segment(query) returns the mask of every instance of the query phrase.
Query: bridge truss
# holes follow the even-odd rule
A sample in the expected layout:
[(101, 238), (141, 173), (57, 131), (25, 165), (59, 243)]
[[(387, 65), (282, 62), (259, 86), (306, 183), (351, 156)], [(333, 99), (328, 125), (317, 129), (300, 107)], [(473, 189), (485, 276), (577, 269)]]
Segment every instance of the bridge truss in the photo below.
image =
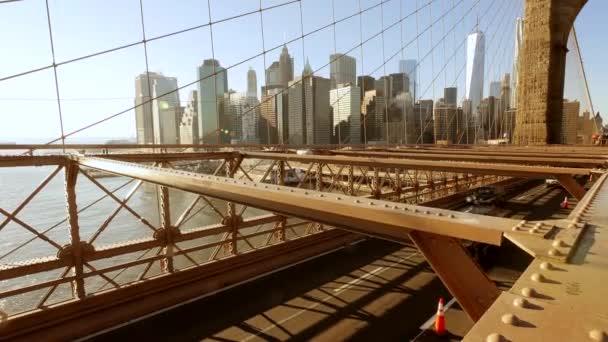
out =
[[(545, 271), (566, 267), (573, 272), (590, 272), (587, 267), (572, 261), (584, 258), (585, 249), (576, 246), (585, 234), (598, 233), (604, 221), (597, 221), (594, 209), (603, 198), (607, 149), (586, 147), (534, 148), (471, 146), (455, 148), (424, 146), (334, 147), (312, 150), (303, 155), (277, 146), (260, 147), (184, 146), (74, 146), (65, 153), (55, 154), (46, 146), (10, 146), (30, 153), (2, 156), (1, 167), (48, 166), (54, 170), (11, 211), (0, 208), (3, 219), (0, 230), (10, 223), (34, 236), (2, 253), (0, 301), (22, 305), (2, 307), (1, 337), (29, 339), (42, 336), (74, 338), (210, 293), (371, 236), (398, 242), (413, 241), (468, 315), (478, 323), (471, 336), (494, 333), (484, 328), (506, 297), (528, 296), (523, 302), (538, 302), (534, 295), (555, 284)], [(568, 219), (532, 222), (458, 212), (450, 209), (474, 188), (488, 183), (510, 188), (521, 184), (523, 179), (555, 177), (580, 203)], [(537, 266), (543, 268), (523, 274), (538, 286), (501, 294), (462, 246), (462, 240), (499, 245), (505, 237), (536, 258), (529, 270)], [(32, 226), (18, 215), (59, 173), (63, 175), (67, 218), (47, 227)], [(145, 190), (158, 201), (157, 216), (140, 214), (133, 200)], [(18, 259), (19, 251), (33, 242), (46, 243), (49, 253), (30, 260)], [(116, 216), (130, 215), (140, 234), (125, 234), (112, 228)], [(106, 218), (95, 225), (89, 212), (104, 198), (115, 203), (115, 210), (94, 215)], [(103, 195), (91, 203), (79, 202), (79, 190), (85, 181)], [(119, 189), (105, 186), (102, 177), (111, 175), (126, 181)], [(187, 225), (192, 218), (203, 214), (215, 220), (200, 226)], [(590, 177), (595, 184), (588, 192), (579, 184), (581, 179)], [(176, 205), (185, 196), (188, 204)]]

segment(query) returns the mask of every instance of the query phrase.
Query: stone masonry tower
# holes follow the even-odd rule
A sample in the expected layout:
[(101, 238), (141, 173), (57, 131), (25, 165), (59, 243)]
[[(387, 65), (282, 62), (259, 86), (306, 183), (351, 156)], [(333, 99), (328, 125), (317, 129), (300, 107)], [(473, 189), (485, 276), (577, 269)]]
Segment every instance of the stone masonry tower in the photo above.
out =
[(562, 113), (567, 39), (575, 18), (588, 0), (526, 0), (523, 42), (518, 64), (519, 84), (517, 91), (517, 111), (515, 132), (513, 142), (517, 144), (549, 144), (560, 143), (560, 134), (562, 123)]

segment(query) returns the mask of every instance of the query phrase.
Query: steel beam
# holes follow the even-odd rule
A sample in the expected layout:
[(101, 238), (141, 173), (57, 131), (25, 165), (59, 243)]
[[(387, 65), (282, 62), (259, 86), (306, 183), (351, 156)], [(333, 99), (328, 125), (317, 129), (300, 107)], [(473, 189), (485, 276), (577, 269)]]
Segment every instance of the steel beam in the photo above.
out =
[(199, 296), (216, 292), (227, 288), (231, 285), (248, 280), (346, 245), (360, 239), (357, 235), (337, 230), (333, 230), (301, 238), (268, 248), (263, 248), (168, 275), (163, 275), (114, 290), (90, 295), (80, 300), (63, 303), (61, 309), (49, 310), (38, 310), (24, 315), (11, 317), (0, 325), (0, 337), (11, 341), (72, 340), (108, 328)]
[(505, 164), (460, 162), (454, 161), (439, 161), (386, 158), (374, 158), (318, 155), (301, 155), (281, 153), (259, 152), (241, 152), (245, 157), (249, 158), (292, 161), (306, 163), (319, 163), (339, 165), (352, 165), (379, 168), (398, 168), (412, 170), (439, 171), (445, 172), (462, 173), (508, 176), (526, 178), (543, 178), (560, 175), (589, 175), (592, 169), (580, 168), (570, 168)]
[(411, 232), (410, 237), (424, 256), (436, 273), (470, 318), (475, 322), (479, 320), (500, 294), (495, 284), (489, 280), (485, 274), (469, 255), (459, 241), (455, 239), (435, 234), (416, 232)]
[(341, 196), (313, 191), (241, 181), (228, 178), (201, 175), (199, 174), (101, 159), (75, 156), (74, 158), (80, 165), (187, 191), (255, 207), (290, 216), (298, 217), (368, 235), (395, 241), (409, 241), (408, 234), (411, 229), (492, 244), (499, 245), (504, 231), (510, 231), (519, 221), (509, 219), (443, 210), (347, 196)]
[(586, 192), (583, 186), (582, 186), (572, 177), (564, 175), (554, 176), (559, 182), (572, 196), (578, 200), (581, 200), (584, 196)]
[(541, 165), (561, 167), (589, 168), (600, 167), (606, 163), (606, 160), (601, 158), (596, 159), (590, 158), (580, 159), (582, 158), (561, 158), (538, 156), (507, 156), (485, 155), (446, 153), (412, 153), (407, 150), (400, 152), (351, 151), (346, 150), (344, 151), (332, 151), (333, 155), (355, 156), (373, 158), (399, 158), (403, 159), (445, 161), (450, 160), (456, 161), (477, 162), (489, 163), (490, 162), (502, 164), (533, 165)]

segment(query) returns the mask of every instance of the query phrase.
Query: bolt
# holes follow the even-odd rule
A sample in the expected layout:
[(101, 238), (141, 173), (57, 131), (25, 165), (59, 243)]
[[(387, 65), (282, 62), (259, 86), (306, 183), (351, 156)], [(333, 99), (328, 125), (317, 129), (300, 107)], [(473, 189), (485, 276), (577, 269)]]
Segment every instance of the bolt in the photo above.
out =
[(517, 297), (519, 298), (515, 298), (513, 302), (513, 305), (517, 307), (525, 308), (529, 307), (529, 301), (524, 298), (523, 298)]
[(524, 297), (532, 298), (536, 295), (536, 291), (532, 288), (530, 288), (526, 287), (522, 289), (521, 292)]
[(608, 338), (605, 332), (598, 329), (594, 329), (589, 332), (589, 338), (593, 340), (593, 341), (604, 342), (608, 341)]
[(497, 333), (493, 333), (489, 335), (488, 335), (486, 339), (486, 342), (506, 342), (507, 340), (501, 335)]
[(518, 324), (519, 319), (513, 314), (507, 313), (502, 316), (501, 319), (503, 323), (515, 326)]
[(554, 268), (552, 264), (548, 262), (543, 262), (540, 264), (540, 268), (544, 270), (552, 270)]
[(543, 282), (545, 281), (545, 277), (541, 274), (539, 273), (535, 273), (531, 275), (531, 279), (536, 282)]
[(550, 250), (549, 250), (548, 254), (551, 256), (560, 256), (561, 254), (562, 253), (558, 250), (556, 249), (552, 249)]

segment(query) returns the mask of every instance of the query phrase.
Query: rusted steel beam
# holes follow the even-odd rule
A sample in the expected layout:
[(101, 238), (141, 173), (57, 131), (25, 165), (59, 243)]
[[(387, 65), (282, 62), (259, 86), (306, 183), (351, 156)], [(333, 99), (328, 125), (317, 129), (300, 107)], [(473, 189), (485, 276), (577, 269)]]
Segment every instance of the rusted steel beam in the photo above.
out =
[(40, 156), (14, 155), (6, 155), (4, 156), (0, 156), (0, 167), (15, 167), (36, 166), (59, 165), (65, 165), (67, 161), (64, 155)]
[(198, 296), (212, 293), (233, 284), (250, 279), (356, 241), (361, 237), (343, 231), (333, 230), (275, 245), (271, 248), (263, 248), (165, 276), (161, 276), (111, 291), (93, 294), (81, 300), (65, 303), (60, 310), (39, 310), (26, 315), (10, 318), (2, 326), (2, 337), (12, 341), (63, 340), (72, 340), (124, 322), (185, 301)]
[(572, 196), (578, 200), (581, 200), (584, 196), (586, 192), (583, 186), (580, 185), (573, 177), (564, 175), (554, 176), (559, 182)]
[(81, 165), (174, 188), (251, 206), (290, 216), (298, 217), (320, 223), (330, 225), (365, 234), (396, 241), (406, 241), (410, 229), (435, 233), (497, 245), (501, 242), (503, 232), (511, 229), (519, 221), (508, 219), (436, 209), (397, 204), (390, 202), (371, 200), (348, 196), (339, 196), (315, 191), (240, 181), (232, 179), (203, 175), (96, 158), (72, 157)]
[(470, 318), (475, 322), (479, 320), (500, 294), (495, 284), (487, 278), (485, 274), (470, 256), (458, 240), (440, 235), (420, 232), (411, 232), (410, 237), (447, 288)]
[(228, 158), (232, 158), (238, 155), (238, 152), (171, 152), (159, 153), (137, 152), (135, 153), (123, 153), (101, 154), (91, 154), (88, 156), (97, 157), (101, 157), (114, 160), (134, 162), (158, 162), (181, 161), (213, 160), (220, 160)]
[(580, 168), (570, 168), (505, 164), (460, 162), (456, 161), (443, 161), (415, 160), (388, 158), (373, 158), (338, 156), (312, 155), (300, 155), (280, 153), (254, 152), (241, 152), (247, 158), (294, 161), (305, 163), (321, 163), (339, 165), (352, 165), (379, 168), (399, 168), (413, 170), (438, 171), (460, 173), (464, 173), (509, 176), (527, 178), (543, 178), (558, 175), (589, 175), (592, 169)]
[(332, 151), (334, 155), (352, 156), (374, 158), (397, 158), (418, 160), (449, 161), (447, 160), (460, 161), (477, 162), (506, 164), (529, 165), (541, 165), (562, 167), (591, 168), (603, 166), (607, 161), (602, 158), (593, 159), (593, 158), (578, 159), (535, 156), (506, 156), (484, 155), (464, 155), (452, 153), (411, 153), (407, 150), (403, 152), (381, 152), (359, 151), (347, 151)]

